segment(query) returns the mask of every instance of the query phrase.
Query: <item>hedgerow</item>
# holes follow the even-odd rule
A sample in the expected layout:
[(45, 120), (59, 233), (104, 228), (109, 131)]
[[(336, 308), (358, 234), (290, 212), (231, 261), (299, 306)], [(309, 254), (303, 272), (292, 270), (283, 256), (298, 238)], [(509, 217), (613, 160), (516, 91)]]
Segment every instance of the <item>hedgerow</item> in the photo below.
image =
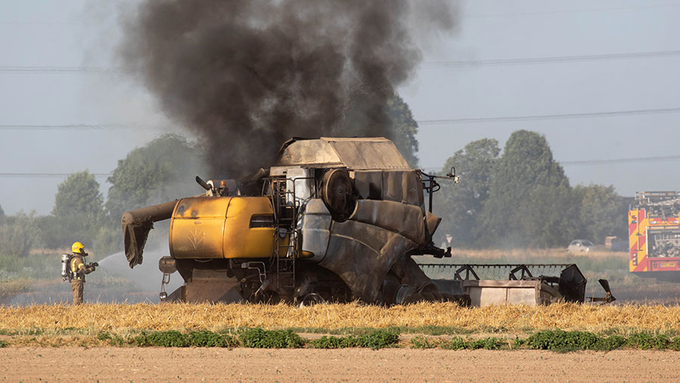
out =
[(327, 349), (344, 348), (351, 348), (355, 347), (377, 349), (389, 347), (393, 347), (399, 342), (399, 336), (397, 332), (386, 330), (380, 330), (369, 334), (359, 335), (351, 335), (343, 337), (327, 336), (323, 336), (319, 339), (316, 339), (309, 342), (310, 345), (315, 348)]
[(492, 337), (477, 339), (467, 340), (460, 337), (454, 337), (450, 339), (429, 340), (425, 337), (420, 336), (411, 339), (411, 345), (415, 348), (427, 349), (439, 347), (443, 349), (454, 350), (473, 349), (480, 349), (497, 350), (501, 348), (504, 343), (502, 339)]
[(605, 336), (599, 336), (590, 332), (576, 331), (550, 330), (538, 332), (523, 340), (516, 342), (520, 345), (525, 345), (531, 348), (565, 352), (569, 351), (582, 350), (609, 351), (625, 347), (647, 350), (652, 349), (662, 350), (669, 349), (680, 349), (680, 337), (672, 340), (666, 335), (660, 334), (656, 335), (645, 332), (635, 333), (626, 338), (617, 335)]
[(252, 348), (300, 348), (305, 346), (305, 340), (291, 330), (266, 330), (259, 328), (241, 330), (239, 335), (239, 339), (243, 347)]
[(119, 335), (106, 332), (102, 332), (97, 335), (97, 340), (107, 342), (113, 346), (120, 346), (131, 345), (141, 347), (235, 347), (240, 344), (236, 339), (229, 335), (219, 334), (204, 330), (185, 333), (173, 330), (168, 331), (159, 331), (151, 332), (143, 331), (135, 336), (123, 337)]
[[(85, 343), (97, 345), (103, 342), (111, 346), (124, 347), (210, 347), (231, 348), (235, 347), (256, 348), (308, 348), (329, 349), (352, 348), (370, 348), (374, 350), (391, 347), (400, 347), (400, 329), (382, 329), (341, 336), (323, 336), (317, 339), (305, 339), (291, 329), (283, 330), (267, 330), (260, 328), (244, 328), (218, 332), (213, 332), (206, 330), (183, 332), (177, 330), (132, 332), (125, 335), (107, 332), (90, 333), (90, 342), (80, 337)], [(663, 350), (680, 351), (680, 334), (672, 333), (635, 332), (626, 337), (619, 335), (605, 335), (582, 331), (547, 330), (537, 332), (523, 339), (516, 337), (513, 343), (507, 339), (494, 337), (478, 338), (466, 338), (455, 336), (449, 338), (419, 335), (410, 339), (410, 347), (418, 349), (471, 350), (482, 349), (490, 350), (509, 349), (531, 349), (567, 352), (583, 350), (608, 351), (620, 349)], [(0, 340), (0, 348), (15, 345), (23, 345), (37, 343), (41, 345), (50, 344), (55, 346), (66, 345), (59, 337), (71, 335), (69, 331), (61, 330), (57, 333), (45, 334), (37, 329), (32, 331), (16, 332), (7, 331), (3, 334), (9, 340)], [(44, 341), (54, 336), (55, 342)], [(81, 334), (87, 337), (87, 333)]]

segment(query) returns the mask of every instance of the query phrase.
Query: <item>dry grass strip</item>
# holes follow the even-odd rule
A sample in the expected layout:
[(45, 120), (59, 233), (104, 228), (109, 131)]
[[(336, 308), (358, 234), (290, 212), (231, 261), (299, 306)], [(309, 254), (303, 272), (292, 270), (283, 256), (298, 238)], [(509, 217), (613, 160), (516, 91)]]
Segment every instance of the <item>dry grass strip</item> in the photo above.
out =
[(183, 330), (204, 329), (213, 330), (232, 327), (260, 327), (270, 329), (302, 327), (331, 329), (439, 326), (472, 329), (501, 329), (509, 331), (520, 331), (550, 329), (579, 330), (598, 332), (613, 328), (660, 331), (680, 330), (680, 307), (632, 305), (622, 306), (601, 306), (570, 304), (557, 304), (541, 307), (532, 307), (519, 305), (476, 308), (463, 308), (451, 303), (420, 303), (406, 306), (382, 307), (354, 303), (350, 304), (325, 304), (301, 308), (288, 305), (230, 304), (134, 304), (88, 304), (76, 307), (65, 305), (37, 305), (25, 307), (0, 307), (0, 331), (31, 329), (58, 330), (62, 329), (115, 330), (138, 329), (160, 330), (179, 329)]

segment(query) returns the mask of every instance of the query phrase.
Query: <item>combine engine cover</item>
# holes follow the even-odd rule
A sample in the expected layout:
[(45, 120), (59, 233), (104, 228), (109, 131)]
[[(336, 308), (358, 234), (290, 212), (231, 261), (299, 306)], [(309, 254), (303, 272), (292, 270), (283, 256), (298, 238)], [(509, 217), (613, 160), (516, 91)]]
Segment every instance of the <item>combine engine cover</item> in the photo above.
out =
[(172, 216), (169, 241), (170, 249), (170, 255), (175, 259), (223, 259), (246, 258), (267, 258), (272, 256), (272, 238), (274, 234), (273, 213), (270, 199), (266, 197), (219, 197), (207, 198), (196, 197), (181, 199), (177, 203)]
[(670, 281), (680, 281), (680, 194), (676, 192), (637, 192), (634, 204), (630, 207), (628, 215), (630, 252), (629, 271), (640, 276), (649, 277)]

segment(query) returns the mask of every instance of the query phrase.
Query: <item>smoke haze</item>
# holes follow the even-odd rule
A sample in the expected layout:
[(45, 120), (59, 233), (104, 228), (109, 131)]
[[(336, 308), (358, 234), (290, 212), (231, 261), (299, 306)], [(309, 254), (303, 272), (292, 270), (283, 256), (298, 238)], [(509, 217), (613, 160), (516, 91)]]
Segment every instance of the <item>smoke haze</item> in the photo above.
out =
[(214, 176), (240, 177), (272, 162), (281, 144), (290, 137), (347, 136), (390, 136), (386, 102), (394, 93), (395, 87), (407, 81), (422, 58), (418, 46), (426, 36), (452, 30), (456, 24), (453, 12), (444, 1), (417, 2), (402, 0), (393, 1), (237, 0), (233, 1), (145, 0), (134, 11), (122, 15), (124, 38), (119, 50), (125, 70), (144, 84), (156, 97), (167, 115), (196, 134), (207, 149)]
[[(160, 303), (159, 295), (163, 273), (158, 268), (158, 259), (168, 254), (167, 246), (158, 246), (154, 243), (144, 252), (145, 262), (131, 270), (123, 252), (112, 254), (98, 261), (99, 265), (95, 272), (87, 275), (84, 291), (84, 303)], [(0, 296), (0, 305), (19, 306), (25, 306), (39, 304), (71, 304), (72, 298), (70, 283), (59, 280), (45, 280), (39, 277), (32, 280), (32, 286), (26, 291), (15, 295), (7, 294)], [(185, 283), (179, 273), (173, 273), (168, 284), (165, 288), (168, 295)], [(58, 259), (45, 257), (46, 268), (53, 268), (58, 273)]]

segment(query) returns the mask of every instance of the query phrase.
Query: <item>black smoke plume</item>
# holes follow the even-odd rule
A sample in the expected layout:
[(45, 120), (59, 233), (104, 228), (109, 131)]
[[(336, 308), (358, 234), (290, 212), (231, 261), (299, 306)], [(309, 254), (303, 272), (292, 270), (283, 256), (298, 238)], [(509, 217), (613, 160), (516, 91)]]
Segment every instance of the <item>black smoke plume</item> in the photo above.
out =
[(272, 162), (280, 145), (289, 137), (350, 136), (390, 136), (386, 106), (396, 87), (410, 78), (421, 57), (415, 31), (433, 33), (450, 30), (454, 25), (454, 16), (444, 1), (290, 0), (144, 0), (134, 11), (123, 16), (124, 37), (120, 50), (124, 68), (143, 83), (158, 99), (163, 110), (172, 118), (196, 134), (207, 149), (215, 176), (240, 177)]

